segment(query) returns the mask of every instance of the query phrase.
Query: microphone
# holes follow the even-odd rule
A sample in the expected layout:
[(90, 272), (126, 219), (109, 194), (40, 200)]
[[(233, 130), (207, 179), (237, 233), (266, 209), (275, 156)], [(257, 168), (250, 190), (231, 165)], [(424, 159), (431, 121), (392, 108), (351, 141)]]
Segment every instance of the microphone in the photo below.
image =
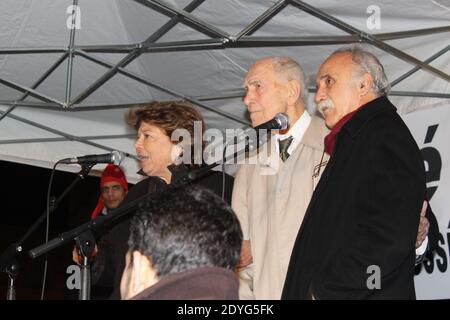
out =
[[(210, 164), (217, 160), (217, 156), (222, 160), (222, 154), (229, 146), (236, 146), (238, 153), (240, 150), (238, 144), (244, 142), (245, 146), (244, 147), (246, 151), (250, 151), (262, 145), (269, 137), (269, 130), (286, 130), (289, 126), (289, 117), (284, 113), (277, 113), (274, 118), (255, 127), (250, 127), (233, 136), (225, 142), (224, 139), (216, 139), (212, 144), (208, 144), (205, 151), (209, 156), (214, 152), (215, 155), (207, 159), (206, 163)], [(225, 161), (226, 154), (223, 159)], [(234, 148), (233, 151), (237, 151)], [(216, 151), (218, 148), (219, 152)]]
[(100, 163), (112, 163), (116, 165), (118, 165), (123, 161), (126, 156), (126, 154), (122, 152), (114, 150), (110, 153), (106, 154), (92, 155), (88, 155), (80, 157), (68, 158), (60, 160), (59, 163), (68, 164), (82, 164), (95, 163), (93, 164)]
[(289, 126), (289, 117), (284, 113), (277, 113), (274, 118), (253, 128), (249, 128), (244, 131), (244, 135), (240, 137), (240, 140), (247, 139), (246, 149), (250, 151), (255, 150), (253, 149), (258, 148), (268, 140), (270, 136), (270, 130), (286, 130)]
[(288, 128), (289, 124), (289, 117), (284, 113), (277, 113), (274, 118), (253, 128), (253, 129), (257, 131), (261, 129), (266, 130), (284, 130)]

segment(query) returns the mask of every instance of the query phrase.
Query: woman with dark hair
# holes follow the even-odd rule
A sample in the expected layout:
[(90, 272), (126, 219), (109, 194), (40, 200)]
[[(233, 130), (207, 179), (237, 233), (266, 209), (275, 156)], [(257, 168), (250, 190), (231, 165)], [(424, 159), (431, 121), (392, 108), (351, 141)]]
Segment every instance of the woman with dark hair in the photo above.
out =
[[(202, 154), (205, 145), (201, 134), (196, 136), (195, 131), (196, 125), (203, 132), (205, 127), (203, 119), (200, 113), (191, 106), (177, 102), (153, 102), (148, 106), (130, 111), (127, 116), (127, 122), (135, 128), (138, 134), (136, 140), (135, 147), (143, 172), (149, 176), (158, 176), (170, 184), (171, 172), (170, 167), (175, 168), (179, 163), (182, 157), (185, 165), (189, 168), (198, 168), (202, 163)], [(183, 141), (174, 141), (180, 135)], [(185, 151), (188, 156), (185, 156)]]
[[(135, 147), (141, 168), (139, 173), (147, 177), (131, 188), (121, 205), (126, 204), (141, 197), (145, 194), (164, 191), (168, 186), (187, 174), (192, 170), (202, 165), (202, 156), (204, 144), (202, 137), (204, 126), (203, 118), (199, 112), (191, 106), (181, 102), (153, 102), (146, 106), (132, 110), (127, 115), (127, 122), (137, 130), (137, 135)], [(129, 235), (130, 214), (125, 219), (110, 230), (98, 244), (98, 252), (92, 264), (92, 283), (104, 285), (110, 284), (113, 288), (112, 299), (120, 299), (120, 280), (125, 264), (125, 257), (128, 247), (127, 243)], [(230, 203), (232, 190), (233, 180), (231, 176), (215, 172), (211, 173), (193, 182), (213, 191)], [(202, 130), (201, 134), (194, 135), (194, 129), (200, 126)], [(172, 141), (172, 137), (182, 137), (181, 141)], [(223, 188), (223, 179), (225, 179), (225, 188)]]

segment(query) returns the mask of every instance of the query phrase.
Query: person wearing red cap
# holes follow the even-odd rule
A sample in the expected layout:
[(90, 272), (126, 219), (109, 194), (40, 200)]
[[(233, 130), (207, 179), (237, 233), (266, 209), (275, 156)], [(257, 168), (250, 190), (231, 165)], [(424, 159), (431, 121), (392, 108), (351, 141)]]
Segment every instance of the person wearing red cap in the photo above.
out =
[(121, 203), (125, 197), (128, 191), (128, 184), (124, 173), (122, 169), (118, 166), (109, 163), (103, 172), (100, 182), (100, 186), (101, 194), (98, 200), (97, 206), (96, 206), (91, 215), (92, 220), (100, 214), (107, 214), (108, 210), (117, 208)]
[[(122, 202), (128, 191), (128, 184), (124, 173), (120, 166), (112, 164), (108, 164), (102, 174), (100, 182), (100, 195), (96, 206), (91, 214), (91, 219), (95, 219), (99, 215), (106, 215), (108, 211), (117, 208)], [(81, 265), (81, 258), (76, 247), (75, 246), (72, 253), (73, 261)], [(93, 255), (95, 256), (97, 250), (95, 250)]]
[[(104, 215), (108, 214), (108, 210), (117, 209), (124, 199), (128, 192), (128, 183), (125, 174), (121, 167), (113, 164), (108, 164), (103, 171), (100, 181), (100, 195), (96, 206), (91, 214), (91, 219), (94, 219), (100, 215)], [(111, 294), (112, 288), (108, 285), (102, 284), (100, 280), (100, 283), (95, 283), (91, 289), (92, 299), (106, 299)], [(74, 246), (72, 253), (72, 260), (79, 265), (82, 263), (82, 258), (76, 246)], [(95, 257), (98, 251), (96, 246), (91, 256), (91, 259)], [(104, 230), (101, 230), (96, 236), (103, 234)], [(97, 243), (100, 241), (100, 237), (96, 237)]]

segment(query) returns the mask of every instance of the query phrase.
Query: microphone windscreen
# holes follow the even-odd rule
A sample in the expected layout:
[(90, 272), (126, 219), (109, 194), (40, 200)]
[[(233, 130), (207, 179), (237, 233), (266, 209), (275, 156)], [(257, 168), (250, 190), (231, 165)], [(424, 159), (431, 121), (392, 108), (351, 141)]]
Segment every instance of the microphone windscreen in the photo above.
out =
[(279, 130), (284, 130), (288, 128), (289, 126), (289, 118), (287, 114), (283, 113), (278, 113), (275, 117), (280, 126)]
[(113, 151), (112, 152), (112, 160), (113, 164), (118, 165), (120, 165), (123, 160), (125, 159), (126, 155), (125, 153), (120, 151), (115, 150)]

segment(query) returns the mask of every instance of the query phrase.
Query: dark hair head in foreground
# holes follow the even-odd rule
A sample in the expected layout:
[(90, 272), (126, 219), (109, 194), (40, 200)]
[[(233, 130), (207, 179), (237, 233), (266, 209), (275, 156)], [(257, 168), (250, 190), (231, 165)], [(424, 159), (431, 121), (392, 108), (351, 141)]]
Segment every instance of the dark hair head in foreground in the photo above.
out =
[(211, 191), (196, 187), (187, 187), (172, 190), (149, 200), (142, 205), (132, 220), (130, 229), (129, 252), (137, 251), (146, 256), (150, 261), (158, 278), (180, 272), (200, 267), (220, 267), (234, 271), (239, 258), (242, 237), (242, 233), (239, 222), (231, 207)]

